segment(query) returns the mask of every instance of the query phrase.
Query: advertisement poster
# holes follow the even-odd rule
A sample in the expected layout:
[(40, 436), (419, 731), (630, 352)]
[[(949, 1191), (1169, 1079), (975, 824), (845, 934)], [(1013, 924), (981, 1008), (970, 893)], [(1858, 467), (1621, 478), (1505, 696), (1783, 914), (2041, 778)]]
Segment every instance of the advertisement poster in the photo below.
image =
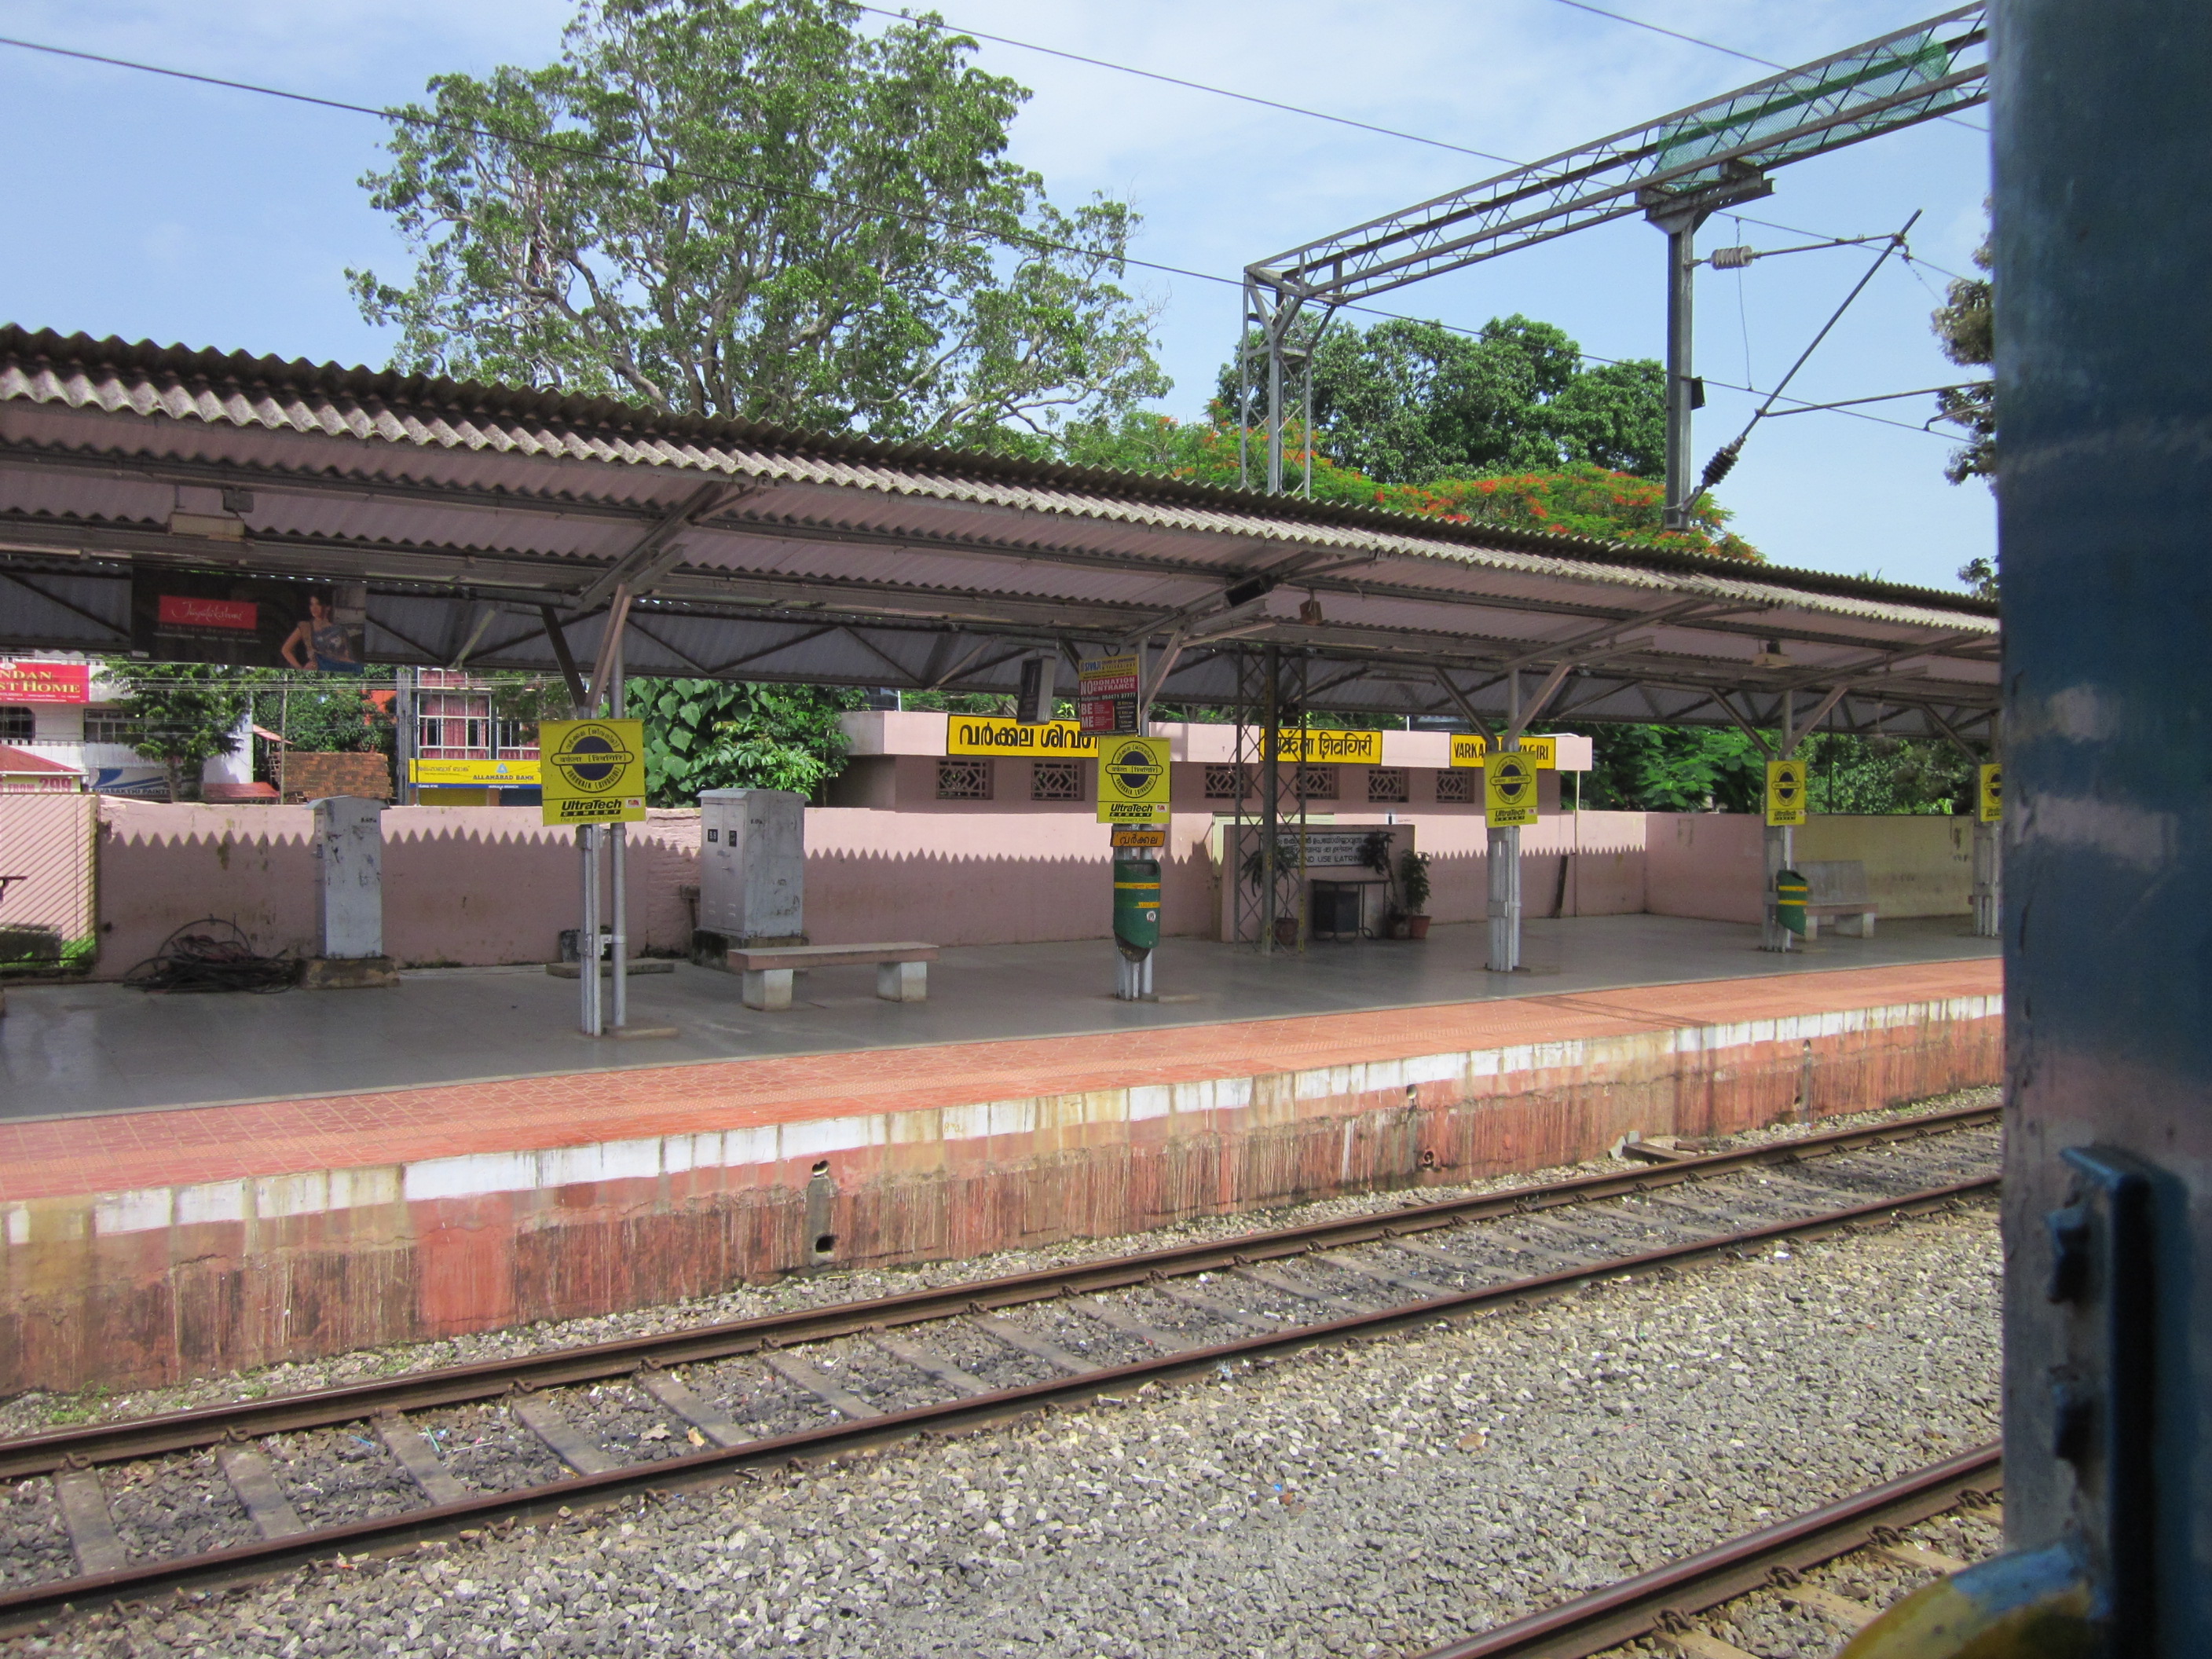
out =
[(0, 704), (83, 704), (89, 701), (90, 667), (88, 664), (17, 660), (0, 663)]
[(131, 647), (133, 653), (156, 661), (200, 662), (349, 674), (362, 673), (367, 599), (365, 582), (313, 583), (217, 573), (169, 570), (138, 564), (132, 568)]
[(1078, 706), (1079, 726), (1085, 732), (1097, 735), (1133, 734), (1136, 731), (1141, 661), (1137, 653), (1089, 659), (1079, 662)]

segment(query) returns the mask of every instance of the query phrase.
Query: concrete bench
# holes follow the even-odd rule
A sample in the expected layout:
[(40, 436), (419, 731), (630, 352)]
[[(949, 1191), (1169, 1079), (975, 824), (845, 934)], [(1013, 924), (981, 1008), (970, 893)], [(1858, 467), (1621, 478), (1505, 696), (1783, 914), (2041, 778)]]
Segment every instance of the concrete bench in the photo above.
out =
[(1838, 933), (1858, 937), (1872, 937), (1878, 910), (1872, 900), (1865, 866), (1859, 860), (1806, 861), (1798, 867), (1807, 879), (1808, 889), (1806, 909), (1806, 938), (1816, 939), (1820, 917), (1835, 918)]
[(797, 971), (823, 967), (873, 964), (877, 967), (877, 996), (894, 1002), (918, 1002), (927, 999), (927, 964), (938, 957), (939, 947), (930, 943), (905, 942), (872, 945), (732, 948), (726, 957), (730, 969), (742, 975), (741, 995), (744, 1006), (763, 1011), (787, 1011), (792, 1003), (793, 976)]

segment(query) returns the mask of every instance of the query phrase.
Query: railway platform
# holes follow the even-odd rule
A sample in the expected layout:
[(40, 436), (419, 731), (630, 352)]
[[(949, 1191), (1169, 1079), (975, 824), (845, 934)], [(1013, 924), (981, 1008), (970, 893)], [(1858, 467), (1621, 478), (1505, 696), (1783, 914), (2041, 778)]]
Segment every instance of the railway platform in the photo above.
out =
[[(1199, 943), (1164, 951), (1160, 979), (1199, 1000), (1131, 1006), (1103, 995), (1097, 944), (946, 951), (926, 1005), (889, 1005), (825, 972), (788, 1015), (743, 1011), (729, 977), (686, 967), (635, 985), (632, 1018), (684, 1033), (659, 1042), (590, 1043), (562, 1025), (574, 984), (511, 970), (425, 973), (393, 991), (261, 998), (148, 998), (112, 987), (52, 987), (18, 994), (6, 1019), (8, 1117), (0, 1122), (0, 1219), (6, 1241), (0, 1389), (142, 1383), (363, 1346), (675, 1300), (792, 1271), (960, 1256), (1359, 1189), (1452, 1183), (1597, 1155), (1625, 1133), (1705, 1135), (1793, 1117), (1805, 1121), (1996, 1080), (2002, 1042), (1998, 962), (1958, 921), (1906, 924), (1787, 958), (1745, 948), (1750, 928), (1631, 916), (1531, 927), (1532, 974), (1481, 973), (1480, 927), (1438, 930), (1427, 948), (1370, 945), (1267, 965)], [(198, 1042), (155, 1066), (164, 1023), (189, 1018)]]

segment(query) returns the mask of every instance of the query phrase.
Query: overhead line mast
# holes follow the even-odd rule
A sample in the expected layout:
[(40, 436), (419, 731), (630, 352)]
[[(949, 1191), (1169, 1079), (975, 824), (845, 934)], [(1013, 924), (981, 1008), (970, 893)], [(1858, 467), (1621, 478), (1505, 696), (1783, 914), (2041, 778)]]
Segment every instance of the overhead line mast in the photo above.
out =
[[(1986, 4), (1976, 3), (1940, 15), (1625, 131), (1248, 265), (1240, 368), (1240, 430), (1249, 431), (1255, 393), (1265, 398), (1265, 489), (1282, 492), (1286, 370), (1303, 362), (1310, 398), (1311, 347), (1338, 309), (1499, 255), (1639, 212), (1668, 235), (1666, 506), (1669, 527), (1682, 526), (1695, 491), (1690, 468), (1691, 417), (1698, 390), (1691, 371), (1694, 233), (1712, 213), (1772, 193), (1771, 169), (1980, 104), (1987, 100)], [(1249, 483), (1249, 448), (1242, 448), (1239, 467)]]

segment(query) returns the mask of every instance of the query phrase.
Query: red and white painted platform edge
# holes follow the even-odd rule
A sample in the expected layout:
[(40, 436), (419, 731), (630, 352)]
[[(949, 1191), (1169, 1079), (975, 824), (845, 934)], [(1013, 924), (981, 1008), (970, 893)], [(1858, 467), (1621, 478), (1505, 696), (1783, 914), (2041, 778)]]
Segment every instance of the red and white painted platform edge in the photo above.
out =
[(1987, 958), (1114, 1033), (759, 1059), (0, 1125), (0, 1212), (9, 1243), (26, 1242), (40, 1200), (95, 1195), (94, 1231), (116, 1235), (204, 1222), (265, 1220), (407, 1201), (516, 1193), (814, 1158), (870, 1147), (970, 1142), (1032, 1133), (1042, 1118), (1109, 1127), (1238, 1109), (1262, 1089), (1286, 1101), (1362, 1095), (1393, 1088), (1578, 1067), (1608, 1038), (1667, 1032), (1668, 1051), (1713, 1065), (1729, 1048), (1827, 1038), (1923, 1022), (1982, 1020), (2002, 1013), (2001, 963)]

